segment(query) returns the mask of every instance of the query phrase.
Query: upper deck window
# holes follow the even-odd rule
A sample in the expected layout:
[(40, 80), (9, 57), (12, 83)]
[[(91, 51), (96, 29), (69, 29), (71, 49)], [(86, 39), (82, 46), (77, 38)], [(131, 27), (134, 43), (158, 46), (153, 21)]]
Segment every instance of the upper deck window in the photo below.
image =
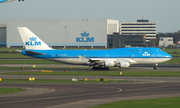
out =
[(139, 51), (137, 50), (126, 50), (128, 51), (132, 51), (130, 52), (135, 51)]
[(141, 50), (147, 52), (153, 51), (151, 50)]

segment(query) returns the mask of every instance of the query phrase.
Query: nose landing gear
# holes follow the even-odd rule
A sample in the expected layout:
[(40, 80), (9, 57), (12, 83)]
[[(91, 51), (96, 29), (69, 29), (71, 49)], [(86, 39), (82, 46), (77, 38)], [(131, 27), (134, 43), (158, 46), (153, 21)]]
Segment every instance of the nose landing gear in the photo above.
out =
[(157, 70), (157, 65), (159, 64), (154, 64), (154, 70)]

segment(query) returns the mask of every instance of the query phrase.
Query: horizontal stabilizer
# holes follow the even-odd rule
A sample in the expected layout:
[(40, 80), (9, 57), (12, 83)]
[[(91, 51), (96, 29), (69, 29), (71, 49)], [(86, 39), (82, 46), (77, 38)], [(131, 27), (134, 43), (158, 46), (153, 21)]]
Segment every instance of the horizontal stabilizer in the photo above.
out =
[(28, 54), (35, 55), (45, 55), (45, 53), (40, 53), (32, 51), (24, 51)]
[(18, 52), (22, 52), (22, 50), (15, 50)]

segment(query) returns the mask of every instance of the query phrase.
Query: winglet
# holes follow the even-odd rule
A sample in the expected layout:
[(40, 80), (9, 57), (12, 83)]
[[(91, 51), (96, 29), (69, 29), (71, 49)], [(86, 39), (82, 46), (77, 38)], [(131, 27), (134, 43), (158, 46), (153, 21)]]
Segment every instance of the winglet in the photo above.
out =
[(37, 36), (26, 27), (18, 27), (18, 30), (22, 39), (23, 42), (26, 49), (31, 49), (40, 50), (44, 50), (53, 49), (51, 48), (45, 43)]

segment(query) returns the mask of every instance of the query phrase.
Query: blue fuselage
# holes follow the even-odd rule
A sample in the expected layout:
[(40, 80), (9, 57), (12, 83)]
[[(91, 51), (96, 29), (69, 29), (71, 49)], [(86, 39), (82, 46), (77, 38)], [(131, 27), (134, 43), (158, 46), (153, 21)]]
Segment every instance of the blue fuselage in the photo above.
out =
[[(38, 58), (49, 59), (49, 60), (52, 59), (53, 61), (57, 61), (56, 60), (61, 62), (61, 59), (66, 60), (64, 59), (69, 59), (69, 61), (65, 63), (71, 63), (69, 62), (73, 61), (72, 65), (75, 61), (72, 60), (76, 59), (79, 60), (80, 58), (93, 59), (98, 59), (96, 58), (103, 59), (113, 59), (122, 60), (131, 59), (138, 63), (136, 64), (142, 64), (144, 63), (149, 64), (147, 63), (151, 64), (163, 62), (168, 60), (172, 58), (172, 56), (170, 55), (158, 48), (117, 48), (117, 49), (99, 50), (28, 50), (26, 49), (22, 51), (22, 54), (25, 55)], [(39, 54), (30, 54), (25, 52), (27, 51), (31, 51), (39, 53), (41, 53), (41, 55)], [(87, 62), (84, 64), (87, 64), (88, 60), (83, 62)], [(143, 61), (143, 63), (142, 60), (144, 60), (147, 59), (147, 61)], [(152, 60), (153, 58), (154, 62)], [(165, 60), (166, 58), (167, 60)], [(82, 62), (81, 64), (83, 64)]]

